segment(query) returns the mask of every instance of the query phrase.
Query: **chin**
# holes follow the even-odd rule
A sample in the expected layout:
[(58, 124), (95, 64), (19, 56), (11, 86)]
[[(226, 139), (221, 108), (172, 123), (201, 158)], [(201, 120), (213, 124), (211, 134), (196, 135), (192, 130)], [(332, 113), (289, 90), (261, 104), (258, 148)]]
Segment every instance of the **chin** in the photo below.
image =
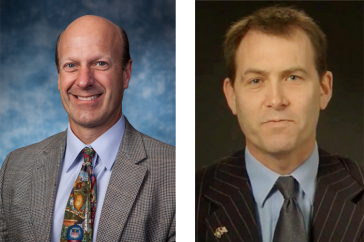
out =
[(283, 139), (273, 139), (271, 140), (265, 140), (260, 147), (262, 147), (265, 152), (271, 154), (278, 154), (276, 155), (288, 153), (294, 150), (295, 146), (295, 142), (293, 140)]
[(270, 154), (281, 155), (289, 153), (293, 150), (293, 148), (288, 146), (280, 146), (276, 145), (274, 146), (266, 146), (264, 149), (266, 153)]
[(96, 117), (87, 115), (83, 115), (76, 118), (73, 118), (74, 123), (75, 123), (79, 126), (81, 126), (87, 128), (91, 128), (96, 126), (100, 123), (100, 119)]

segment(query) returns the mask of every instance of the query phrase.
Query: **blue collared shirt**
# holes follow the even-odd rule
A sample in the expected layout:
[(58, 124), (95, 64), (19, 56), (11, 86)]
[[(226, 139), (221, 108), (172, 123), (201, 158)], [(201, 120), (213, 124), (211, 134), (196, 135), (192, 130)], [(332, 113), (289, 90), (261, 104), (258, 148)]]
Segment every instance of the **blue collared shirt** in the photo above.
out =
[[(269, 169), (253, 157), (246, 147), (245, 152), (246, 168), (249, 177), (256, 206), (256, 210), (258, 215), (258, 222), (262, 239), (263, 242), (272, 242), (277, 221), (278, 221), (280, 211), (284, 200), (282, 195), (277, 189), (272, 189), (276, 181), (280, 175)], [(316, 178), (318, 170), (319, 159), (317, 143), (309, 158), (300, 166), (293, 171), (290, 175), (294, 177), (299, 184), (299, 187), (297, 195), (297, 200), (302, 210), (307, 233), (309, 233), (310, 223), (312, 218), (313, 204), (316, 187)]]
[(92, 161), (97, 182), (97, 206), (94, 223), (93, 242), (96, 242), (98, 224), (100, 219), (101, 210), (107, 189), (113, 166), (115, 160), (120, 146), (125, 129), (125, 120), (123, 114), (118, 122), (89, 145), (86, 145), (75, 136), (68, 123), (67, 136), (67, 141), (65, 153), (63, 160), (57, 193), (56, 197), (53, 217), (52, 236), (52, 242), (59, 242), (60, 240), (65, 210), (70, 193), (81, 169), (83, 158), (81, 151), (86, 146), (91, 147), (95, 150), (95, 154), (92, 158)]

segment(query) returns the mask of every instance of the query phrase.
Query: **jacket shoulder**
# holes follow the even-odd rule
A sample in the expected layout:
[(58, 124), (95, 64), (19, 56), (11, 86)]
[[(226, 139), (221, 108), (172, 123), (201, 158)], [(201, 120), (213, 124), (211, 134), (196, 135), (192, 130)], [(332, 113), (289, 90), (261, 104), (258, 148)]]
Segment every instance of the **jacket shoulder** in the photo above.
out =
[(171, 145), (165, 143), (161, 141), (139, 132), (142, 138), (147, 154), (153, 156), (153, 155), (162, 156), (168, 158), (175, 159), (175, 147)]
[(358, 183), (363, 187), (364, 187), (364, 168), (363, 163), (359, 163), (358, 161), (355, 161), (343, 156), (338, 155), (338, 158), (347, 170)]
[(212, 164), (199, 168), (196, 173), (196, 181), (201, 181), (207, 179), (209, 179), (213, 177), (215, 172), (223, 165), (225, 164), (229, 164), (237, 162), (239, 162), (244, 159), (244, 149), (241, 149), (236, 152), (230, 156), (224, 157), (220, 159), (213, 162)]
[(196, 194), (197, 197), (200, 194), (204, 194), (204, 191), (214, 182), (216, 173), (220, 168), (222, 166), (226, 164), (234, 164), (239, 163), (245, 158), (244, 155), (244, 151), (243, 149), (234, 153), (233, 155), (222, 158), (218, 160), (207, 166), (204, 166), (198, 169), (195, 176)]
[[(128, 141), (129, 148), (141, 150), (140, 149), (142, 145), (149, 159), (154, 156), (156, 156), (159, 158), (168, 158), (175, 159), (175, 147), (171, 145), (165, 143), (149, 136), (135, 129), (130, 123), (125, 116), (125, 128), (123, 140), (124, 143), (124, 139)], [(130, 143), (131, 141), (136, 144), (132, 145)]]
[(319, 149), (319, 153), (320, 157), (322, 157), (326, 156), (330, 157), (331, 162), (335, 162), (339, 161), (352, 177), (355, 181), (357, 181), (360, 186), (364, 187), (364, 166), (363, 162), (355, 161), (345, 156), (337, 154), (332, 154), (322, 149)]
[(143, 133), (139, 132), (141, 134), (142, 138), (145, 143), (150, 145), (152, 146), (156, 146), (167, 149), (175, 150), (175, 147), (173, 146), (156, 139), (147, 135)]
[(37, 143), (32, 144), (24, 147), (19, 148), (13, 151), (8, 154), (8, 157), (14, 158), (19, 157), (26, 155), (26, 156), (31, 157), (46, 149), (47, 147), (48, 146), (61, 141), (65, 139), (66, 135), (66, 131), (63, 131), (47, 138)]

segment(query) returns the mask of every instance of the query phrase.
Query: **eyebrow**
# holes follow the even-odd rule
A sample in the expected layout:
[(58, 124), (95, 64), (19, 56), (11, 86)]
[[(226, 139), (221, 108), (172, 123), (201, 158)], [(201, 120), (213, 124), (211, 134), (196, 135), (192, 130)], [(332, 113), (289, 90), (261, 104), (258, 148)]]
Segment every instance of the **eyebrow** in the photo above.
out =
[(266, 71), (253, 68), (250, 68), (248, 69), (243, 72), (243, 76), (249, 74), (259, 74), (266, 75), (267, 73)]
[(308, 75), (308, 71), (305, 69), (301, 67), (293, 67), (288, 69), (287, 69), (283, 71), (282, 72), (283, 75), (296, 72), (300, 72), (304, 74), (304, 75)]
[[(96, 55), (91, 58), (89, 62), (93, 62), (105, 59), (106, 60), (110, 60), (112, 58), (111, 55), (105, 55), (99, 54), (97, 55)], [(60, 59), (59, 63), (65, 63), (70, 61), (73, 62), (79, 62), (79, 56), (75, 55), (77, 56), (69, 56), (65, 58), (61, 59)]]
[[(307, 70), (303, 68), (298, 66), (299, 67), (292, 67), (287, 69), (280, 72), (282, 76), (283, 75), (286, 75), (290, 73), (297, 72), (301, 72), (306, 75), (308, 75), (308, 74)], [(269, 73), (266, 71), (254, 68), (249, 68), (243, 72), (243, 76), (247, 75), (248, 74), (255, 74), (266, 75)]]

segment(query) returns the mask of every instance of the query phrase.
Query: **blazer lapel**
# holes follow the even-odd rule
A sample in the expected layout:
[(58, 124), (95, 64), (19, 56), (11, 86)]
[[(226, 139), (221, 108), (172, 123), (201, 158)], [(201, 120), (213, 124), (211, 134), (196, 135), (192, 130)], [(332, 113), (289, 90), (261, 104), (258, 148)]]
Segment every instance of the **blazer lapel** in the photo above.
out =
[(40, 153), (37, 157), (38, 157), (34, 162), (32, 178), (31, 205), (30, 212), (31, 210), (31, 221), (34, 241), (50, 241), (53, 221), (53, 215), (55, 199), (57, 191), (57, 186), (60, 169), (65, 149), (66, 141), (66, 132), (63, 132), (48, 144)]
[(312, 236), (312, 241), (323, 242), (329, 241), (333, 242), (348, 241), (357, 242), (363, 231), (363, 209), (353, 201), (363, 190), (361, 186), (355, 181), (345, 168), (342, 162), (335, 156), (320, 151), (320, 160), (317, 178), (317, 185), (314, 203), (314, 209), (311, 234)]
[(97, 241), (119, 241), (124, 228), (127, 222), (127, 219), (132, 208), (147, 171), (145, 167), (140, 166), (136, 163), (146, 158), (146, 154), (140, 133), (131, 126), (125, 117), (125, 130), (122, 142), (120, 146), (118, 154), (114, 164), (113, 168), (103, 205), (97, 235)]
[[(221, 163), (215, 173), (214, 180), (211, 185), (206, 191), (204, 196), (213, 204), (217, 206), (217, 209), (206, 218), (206, 229), (207, 227), (206, 241), (234, 241), (255, 242), (260, 241), (259, 236), (254, 202), (251, 189), (245, 167), (245, 161), (244, 157), (230, 157), (228, 162)], [(224, 230), (226, 228), (227, 232), (223, 232), (219, 238), (219, 233), (215, 233), (220, 229)]]

